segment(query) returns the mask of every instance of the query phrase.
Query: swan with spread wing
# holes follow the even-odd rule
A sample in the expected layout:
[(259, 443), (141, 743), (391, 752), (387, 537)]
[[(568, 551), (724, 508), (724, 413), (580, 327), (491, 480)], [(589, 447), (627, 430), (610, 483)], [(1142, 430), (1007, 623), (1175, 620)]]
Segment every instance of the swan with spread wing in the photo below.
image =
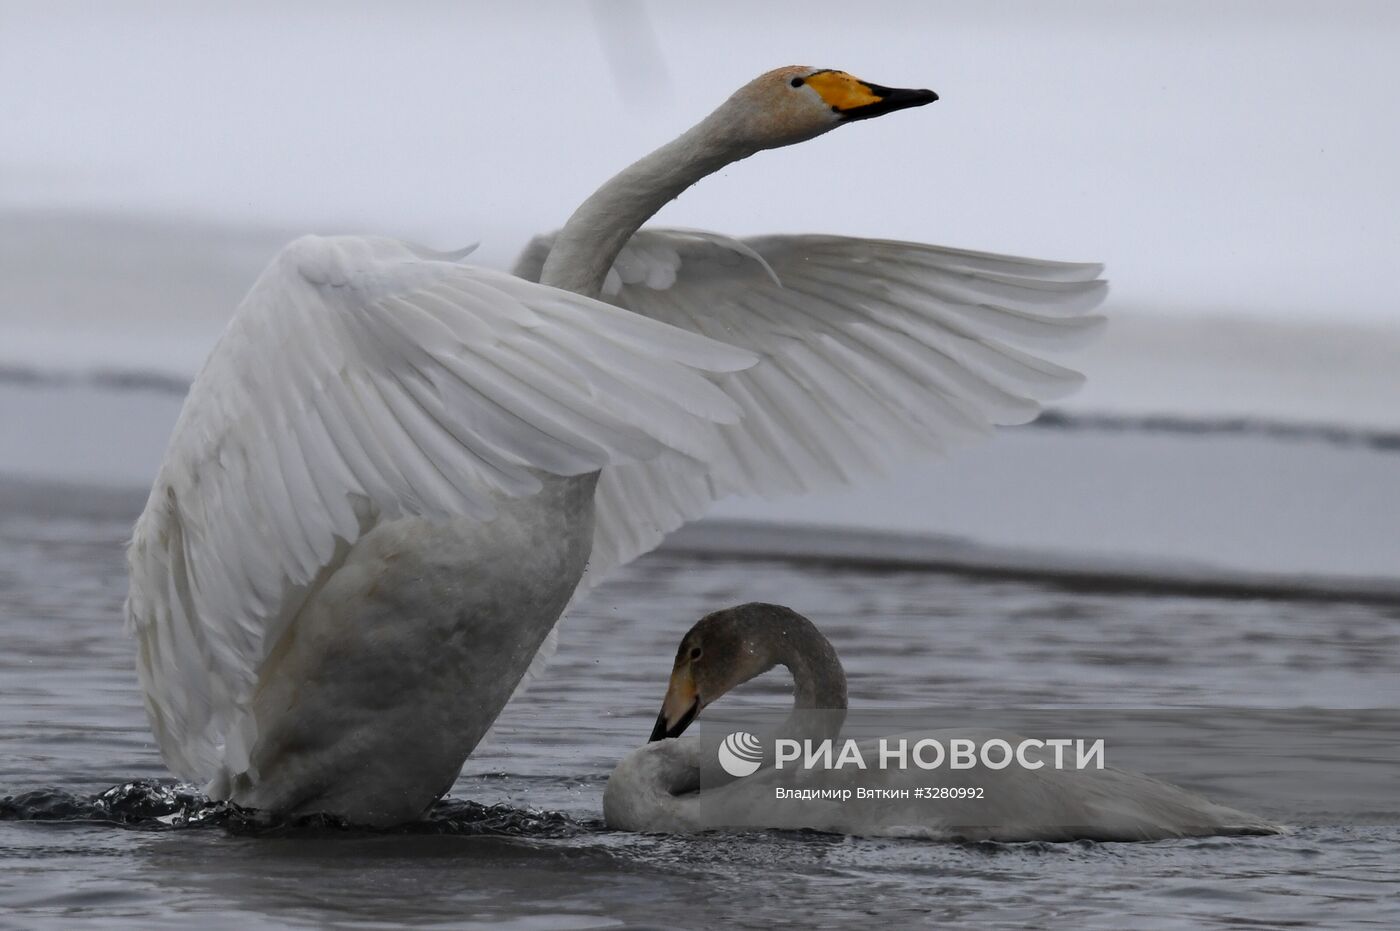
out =
[(1075, 387), (1079, 376), (1031, 354), (1078, 340), (1100, 320), (1088, 313), (1105, 293), (1099, 266), (1040, 261), (899, 242), (827, 236), (774, 236), (737, 240), (709, 232), (638, 229), (660, 207), (706, 175), (759, 151), (806, 141), (840, 125), (936, 101), (933, 91), (890, 89), (836, 71), (790, 66), (752, 80), (694, 128), (622, 171), (583, 203), (558, 233), (532, 242), (512, 276), (384, 237), (304, 237), (285, 247), (252, 287), (193, 384), (129, 549), (128, 618), (149, 718), (167, 766), (220, 798), (285, 813), (328, 811), (368, 825), (413, 819), (449, 788), (470, 753), (550, 641), (558, 617), (600, 576), (656, 546), (665, 535), (725, 495), (789, 493), (856, 478), (910, 453), (937, 450), (1037, 415), (1039, 402)]

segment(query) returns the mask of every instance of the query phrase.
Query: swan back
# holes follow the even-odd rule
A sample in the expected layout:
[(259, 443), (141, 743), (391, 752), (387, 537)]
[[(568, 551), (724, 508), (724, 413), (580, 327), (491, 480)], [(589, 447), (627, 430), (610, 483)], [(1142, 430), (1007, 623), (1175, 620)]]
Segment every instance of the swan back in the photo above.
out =
[[(875, 769), (762, 769), (750, 776), (701, 786), (701, 762), (717, 745), (696, 736), (646, 744), (620, 761), (605, 790), (604, 817), (610, 828), (645, 832), (688, 833), (709, 830), (805, 829), (846, 835), (908, 837), (945, 841), (1144, 841), (1197, 836), (1276, 834), (1282, 830), (1268, 820), (1224, 806), (1184, 789), (1138, 773), (1118, 769), (990, 768), (980, 765), (965, 770)], [(972, 728), (924, 731), (901, 735), (905, 740), (1001, 739), (1015, 745), (1022, 737), (1001, 731)], [(928, 799), (914, 796), (915, 789), (982, 790), (982, 799)], [(907, 797), (858, 800), (859, 789), (909, 793)], [(861, 744), (864, 759), (878, 759), (879, 748), (874, 742)], [(779, 797), (778, 789), (814, 792), (810, 798)]]

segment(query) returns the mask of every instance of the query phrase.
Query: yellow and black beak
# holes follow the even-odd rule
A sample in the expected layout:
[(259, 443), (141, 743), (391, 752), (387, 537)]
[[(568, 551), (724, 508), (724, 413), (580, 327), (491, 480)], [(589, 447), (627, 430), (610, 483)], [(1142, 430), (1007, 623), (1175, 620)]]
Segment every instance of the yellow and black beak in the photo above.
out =
[(815, 90), (843, 122), (872, 118), (903, 109), (925, 105), (940, 99), (932, 90), (891, 88), (862, 81), (844, 72), (836, 71), (818, 71), (808, 76), (804, 81)]
[(702, 705), (689, 664), (674, 670), (661, 709), (648, 742), (680, 736), (697, 716)]
[(939, 99), (935, 92), (925, 89), (911, 89), (889, 88), (878, 85), (865, 85), (876, 99), (871, 102), (839, 111), (843, 121), (851, 121), (875, 117), (899, 110), (926, 105)]

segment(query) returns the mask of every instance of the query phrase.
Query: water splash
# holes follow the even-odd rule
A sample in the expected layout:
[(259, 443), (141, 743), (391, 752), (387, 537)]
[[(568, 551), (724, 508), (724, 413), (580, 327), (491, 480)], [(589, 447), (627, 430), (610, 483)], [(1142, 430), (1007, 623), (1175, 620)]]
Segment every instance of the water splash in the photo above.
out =
[(194, 786), (169, 780), (143, 779), (120, 784), (91, 796), (56, 788), (46, 788), (0, 798), (0, 821), (66, 822), (109, 824), (130, 829), (151, 831), (217, 827), (238, 835), (275, 836), (342, 832), (396, 834), (513, 836), (546, 839), (567, 838), (602, 829), (601, 823), (578, 821), (560, 812), (514, 808), (504, 804), (486, 805), (467, 800), (446, 798), (435, 803), (421, 820), (387, 828), (367, 828), (328, 814), (280, 816), (208, 798)]

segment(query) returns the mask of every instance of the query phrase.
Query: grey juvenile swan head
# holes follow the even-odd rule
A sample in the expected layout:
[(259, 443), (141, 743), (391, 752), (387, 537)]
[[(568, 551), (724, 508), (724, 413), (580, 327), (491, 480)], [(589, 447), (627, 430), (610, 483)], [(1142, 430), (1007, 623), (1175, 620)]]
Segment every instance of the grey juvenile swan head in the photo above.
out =
[(847, 707), (847, 681), (834, 647), (810, 620), (787, 607), (763, 603), (750, 603), (711, 613), (696, 623), (681, 641), (662, 707), (649, 740), (679, 737), (706, 706), (740, 685), (778, 666), (784, 666), (794, 679), (794, 710), (844, 711)]

